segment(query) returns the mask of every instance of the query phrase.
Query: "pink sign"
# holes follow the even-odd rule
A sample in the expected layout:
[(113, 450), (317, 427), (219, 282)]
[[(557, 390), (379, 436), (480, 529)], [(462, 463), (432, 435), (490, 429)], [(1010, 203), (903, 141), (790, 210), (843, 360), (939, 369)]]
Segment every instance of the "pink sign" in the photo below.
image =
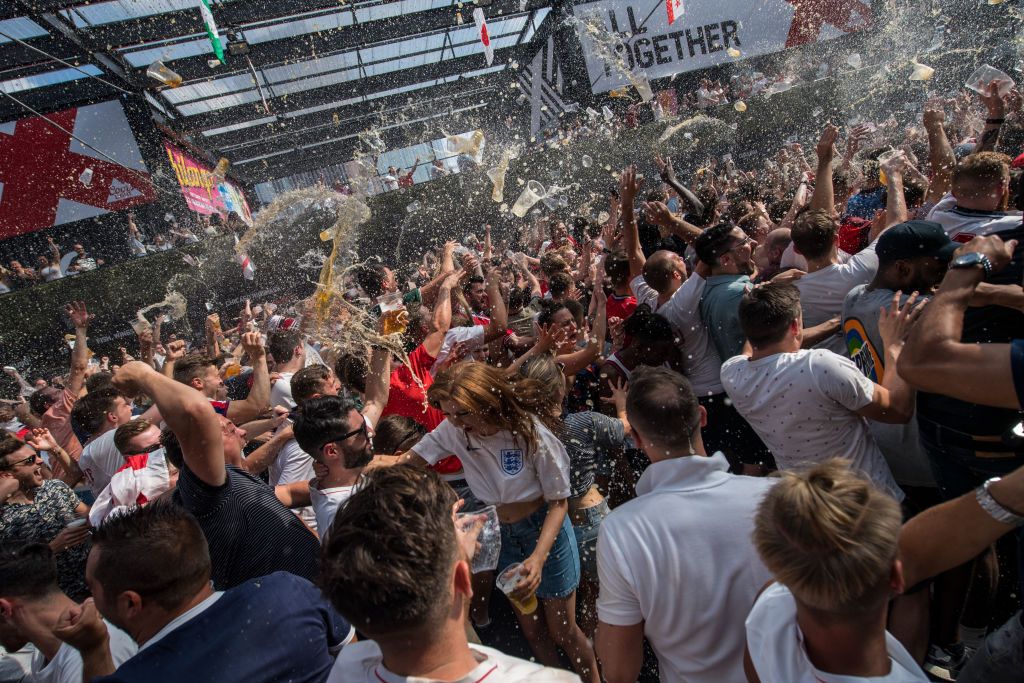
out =
[(165, 148), (187, 204), (191, 210), (201, 214), (209, 215), (215, 213), (225, 217), (232, 211), (237, 212), (246, 223), (251, 223), (251, 214), (243, 191), (228, 179), (218, 183), (209, 167), (193, 158), (172, 144), (165, 141)]

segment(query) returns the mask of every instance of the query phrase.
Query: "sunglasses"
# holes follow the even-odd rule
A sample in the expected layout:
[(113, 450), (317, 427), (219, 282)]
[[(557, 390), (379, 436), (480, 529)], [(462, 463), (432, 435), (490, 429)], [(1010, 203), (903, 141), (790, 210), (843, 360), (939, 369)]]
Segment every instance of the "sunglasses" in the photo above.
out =
[(161, 449), (163, 446), (161, 442), (157, 442), (143, 449), (139, 449), (134, 455), (149, 454)]
[(5, 469), (12, 469), (17, 466), (30, 463), (34, 463), (36, 459), (40, 457), (38, 453), (33, 453), (33, 454), (21, 460), (17, 461), (10, 462)]
[(364, 422), (361, 427), (336, 438), (328, 440), (324, 445), (328, 443), (337, 443), (348, 440), (348, 439), (360, 434), (367, 435), (368, 431), (366, 423)]

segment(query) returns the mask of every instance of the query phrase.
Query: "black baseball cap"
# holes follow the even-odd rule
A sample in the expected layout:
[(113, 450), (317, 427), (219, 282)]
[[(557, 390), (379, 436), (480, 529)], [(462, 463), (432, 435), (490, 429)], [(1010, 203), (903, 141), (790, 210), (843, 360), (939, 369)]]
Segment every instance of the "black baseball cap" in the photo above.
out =
[(880, 263), (890, 263), (896, 261), (928, 256), (947, 262), (952, 258), (954, 252), (960, 245), (952, 241), (940, 224), (932, 221), (920, 220), (912, 220), (895, 225), (884, 232), (878, 239), (876, 246), (876, 252)]

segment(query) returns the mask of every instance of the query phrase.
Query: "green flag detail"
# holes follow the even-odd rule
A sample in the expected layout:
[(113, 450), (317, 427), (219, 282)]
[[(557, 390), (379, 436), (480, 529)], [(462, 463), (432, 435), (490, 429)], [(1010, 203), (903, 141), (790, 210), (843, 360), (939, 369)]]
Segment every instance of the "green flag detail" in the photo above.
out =
[(207, 34), (217, 58), (222, 64), (226, 63), (224, 51), (217, 27), (212, 13), (209, 0), (200, 0), (200, 4), (199, 8), (202, 16)]

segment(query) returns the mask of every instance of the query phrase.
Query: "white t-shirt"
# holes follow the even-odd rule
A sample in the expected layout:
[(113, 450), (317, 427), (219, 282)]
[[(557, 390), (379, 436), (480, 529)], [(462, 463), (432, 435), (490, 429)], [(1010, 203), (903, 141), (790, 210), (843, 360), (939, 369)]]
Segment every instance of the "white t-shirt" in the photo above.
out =
[(758, 598), (746, 620), (747, 647), (754, 667), (761, 681), (784, 681), (788, 683), (853, 683), (860, 681), (875, 683), (923, 683), (929, 679), (901, 644), (886, 631), (886, 642), (892, 669), (886, 676), (868, 678), (830, 674), (817, 669), (809, 660), (798, 623), (796, 602), (787, 587), (776, 583), (767, 588)]
[(527, 452), (522, 441), (503, 431), (484, 437), (474, 433), (467, 433), (453, 425), (446, 419), (411, 449), (415, 453), (432, 465), (450, 455), (456, 455), (462, 463), (466, 480), (473, 494), (486, 503), (497, 505), (535, 500), (541, 497), (549, 501), (563, 500), (570, 496), (569, 460), (563, 444), (545, 426), (534, 418), (534, 425), (538, 440), (538, 449), (534, 452)]
[(333, 487), (322, 489), (315, 482), (311, 482), (309, 490), (312, 507), (315, 515), (315, 527), (318, 531), (322, 545), (326, 543), (329, 530), (339, 508), (351, 497), (358, 485)]
[[(877, 272), (879, 264), (874, 242), (854, 255), (845, 263), (834, 264), (812, 273), (808, 273), (793, 283), (800, 292), (800, 300), (803, 317), (803, 324), (805, 328), (818, 325), (841, 315), (844, 301), (848, 293), (857, 286), (870, 283)], [(827, 339), (819, 343), (816, 348), (825, 348), (841, 355), (846, 355), (845, 339), (840, 331)]]
[[(313, 459), (305, 452), (301, 448), (294, 438), (285, 443), (278, 455), (271, 463), (268, 469), (268, 478), (271, 486), (275, 486), (307, 481), (316, 477), (313, 467)], [(309, 506), (292, 509), (303, 521), (313, 529), (317, 531), (317, 520), (314, 509)]]
[[(83, 663), (79, 651), (67, 643), (62, 643), (56, 655), (48, 663), (37, 649), (33, 656), (32, 665), (33, 683), (80, 683), (83, 679)], [(125, 633), (105, 620), (109, 636), (109, 647), (114, 666), (119, 666), (137, 653), (138, 648), (135, 642)]]
[[(554, 683), (579, 682), (578, 676), (567, 671), (547, 667), (506, 655), (500, 651), (480, 645), (470, 643), (469, 647), (475, 659), (479, 662), (478, 666), (462, 678), (447, 683)], [(371, 640), (347, 644), (339, 655), (327, 679), (327, 683), (443, 683), (437, 679), (401, 676), (388, 671), (383, 664), (383, 656), (377, 643)]]
[(601, 523), (597, 551), (600, 594), (597, 603), (599, 620), (608, 625), (629, 626), (644, 621), (644, 632), (658, 657), (662, 683), (739, 683), (745, 680), (742, 666), (744, 641), (742, 624), (758, 591), (772, 576), (760, 560), (751, 538), (757, 506), (776, 480), (730, 475), (725, 457), (719, 453), (711, 457), (689, 456), (653, 463), (645, 470), (636, 487), (637, 497), (613, 510)]
[(700, 302), (707, 280), (696, 274), (691, 274), (689, 278), (679, 287), (669, 300), (656, 311), (668, 320), (672, 327), (682, 333), (682, 346), (686, 375), (698, 397), (724, 393), (719, 374), (722, 362), (714, 347), (700, 314)]
[(0, 647), (0, 681), (15, 683), (31, 683), (34, 679), (30, 677), (32, 661), (37, 649), (30, 642), (14, 653)]
[(432, 376), (436, 375), (442, 363), (450, 356), (454, 346), (459, 343), (467, 342), (469, 350), (465, 360), (475, 360), (474, 352), (484, 346), (486, 330), (485, 326), (475, 325), (470, 327), (458, 327), (452, 328), (447, 331), (441, 348), (430, 371)]
[(291, 385), (290, 382), (294, 372), (281, 372), (281, 378), (272, 385), (270, 393), (270, 404), (272, 407), (283, 406), (289, 409), (294, 409), (296, 404), (292, 397)]
[(117, 449), (114, 443), (114, 436), (117, 429), (112, 429), (89, 441), (84, 447), (79, 460), (79, 465), (94, 496), (98, 497), (110, 482), (113, 476), (125, 463), (124, 457)]
[(648, 284), (641, 274), (630, 281), (630, 287), (637, 301), (637, 305), (647, 304), (653, 312), (657, 310), (659, 293)]
[(958, 242), (966, 242), (975, 236), (992, 234), (1020, 228), (1022, 223), (1022, 216), (1020, 211), (1002, 212), (983, 211), (958, 208), (956, 200), (951, 194), (947, 194), (932, 209), (928, 215), (928, 220), (940, 223), (951, 238)]
[(41, 277), (47, 282), (62, 278), (63, 276), (59, 265), (52, 265), (42, 268), (40, 272)]
[[(797, 253), (791, 241), (784, 251), (781, 257), (780, 266), (782, 270), (793, 268), (806, 272), (808, 268), (807, 260), (801, 254)], [(839, 263), (847, 263), (852, 256), (850, 254), (841, 249), (837, 249), (837, 255)]]
[(866, 419), (855, 413), (872, 402), (875, 384), (862, 373), (850, 359), (822, 348), (786, 353), (779, 353), (754, 361), (743, 355), (731, 358), (722, 366), (722, 383), (735, 408), (753, 428), (772, 452), (780, 469), (790, 470), (835, 457), (850, 459), (854, 467), (899, 501), (904, 497), (868, 428)]

